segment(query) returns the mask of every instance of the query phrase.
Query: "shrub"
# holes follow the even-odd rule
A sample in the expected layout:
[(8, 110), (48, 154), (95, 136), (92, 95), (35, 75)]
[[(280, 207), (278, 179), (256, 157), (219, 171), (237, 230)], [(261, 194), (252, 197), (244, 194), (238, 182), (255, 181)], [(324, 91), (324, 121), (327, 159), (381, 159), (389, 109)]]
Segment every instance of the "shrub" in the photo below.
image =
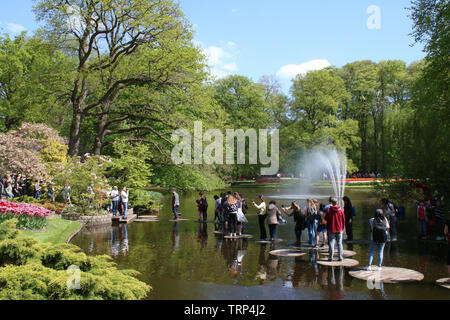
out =
[[(86, 299), (129, 300), (143, 299), (151, 289), (151, 287), (135, 278), (139, 273), (133, 270), (118, 270), (110, 257), (105, 255), (92, 257), (83, 253), (80, 248), (70, 244), (61, 244), (55, 245), (48, 243), (43, 243), (31, 238), (17, 238), (17, 232), (13, 230), (15, 221), (8, 221), (0, 224), (0, 266), (0, 300), (6, 300), (48, 300), (65, 299), (82, 300)], [(78, 266), (80, 270), (80, 288), (70, 290), (67, 285), (70, 275), (66, 271), (69, 266)]]

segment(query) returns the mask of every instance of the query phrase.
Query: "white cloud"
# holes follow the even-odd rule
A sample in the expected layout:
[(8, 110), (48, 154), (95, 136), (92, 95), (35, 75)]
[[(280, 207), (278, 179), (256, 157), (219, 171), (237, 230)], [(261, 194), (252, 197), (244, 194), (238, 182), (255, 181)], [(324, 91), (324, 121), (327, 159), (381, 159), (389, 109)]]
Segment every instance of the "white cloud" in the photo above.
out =
[(27, 28), (19, 24), (13, 23), (5, 23), (6, 28), (11, 32), (17, 34), (27, 30)]
[(194, 41), (195, 44), (202, 48), (202, 52), (205, 56), (212, 75), (218, 78), (222, 78), (232, 74), (239, 70), (236, 60), (238, 52), (236, 49), (236, 45), (234, 42), (230, 41), (226, 43), (220, 41), (220, 46), (214, 45), (207, 47), (202, 43), (198, 41)]
[(277, 75), (281, 78), (288, 79), (292, 79), (299, 75), (304, 75), (311, 71), (321, 70), (332, 65), (328, 60), (324, 59), (316, 59), (299, 65), (291, 64), (283, 66), (278, 72)]

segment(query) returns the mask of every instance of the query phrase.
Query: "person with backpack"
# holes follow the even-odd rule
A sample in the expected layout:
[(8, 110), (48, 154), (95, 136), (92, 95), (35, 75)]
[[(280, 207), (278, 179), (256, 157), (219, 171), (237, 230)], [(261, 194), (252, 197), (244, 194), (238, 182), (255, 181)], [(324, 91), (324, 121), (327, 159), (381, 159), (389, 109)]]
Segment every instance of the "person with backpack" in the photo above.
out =
[(254, 202), (253, 201), (253, 205), (260, 211), (256, 214), (258, 215), (258, 220), (260, 231), (260, 239), (265, 240), (267, 237), (266, 229), (265, 225), (266, 215), (266, 204), (263, 195), (258, 196), (260, 203), (259, 205)]
[(345, 231), (347, 235), (347, 241), (353, 241), (353, 232), (352, 228), (353, 220), (353, 207), (350, 199), (346, 196), (343, 197), (344, 206), (345, 222), (346, 220), (345, 227)]
[(345, 224), (345, 214), (343, 210), (338, 206), (338, 202), (337, 198), (331, 198), (331, 204), (330, 208), (326, 212), (323, 220), (327, 225), (329, 244), (329, 256), (328, 260), (333, 262), (334, 252), (334, 246), (337, 241), (338, 255), (338, 261), (343, 261), (343, 254), (342, 235), (344, 230)]
[(221, 199), (218, 195), (214, 195), (215, 205), (215, 213), (214, 222), (218, 221), (220, 224), (221, 220), (221, 212), (220, 208), (221, 204)]
[[(294, 200), (289, 208), (286, 208), (282, 207), (282, 211), (289, 216), (293, 216), (295, 222), (295, 226), (294, 230), (296, 237), (296, 246), (300, 246), (301, 244), (301, 240), (302, 232), (305, 228), (306, 226), (306, 222), (305, 217), (299, 205)], [(292, 210), (291, 214), (289, 211)]]
[(229, 233), (232, 237), (236, 237), (237, 233), (237, 214), (239, 207), (238, 200), (232, 195), (228, 195), (227, 199), (225, 202), (225, 206), (224, 208), (226, 212), (228, 217), (228, 221)]
[[(371, 229), (371, 240), (368, 259), (368, 264), (365, 268), (365, 270), (370, 271), (382, 271), (383, 254), (384, 248), (386, 243), (388, 239), (387, 236), (390, 226), (388, 220), (385, 216), (382, 209), (377, 209), (375, 213), (374, 217), (369, 220), (370, 225)], [(378, 259), (378, 264), (377, 269), (373, 270), (372, 263), (375, 249), (377, 249)]]

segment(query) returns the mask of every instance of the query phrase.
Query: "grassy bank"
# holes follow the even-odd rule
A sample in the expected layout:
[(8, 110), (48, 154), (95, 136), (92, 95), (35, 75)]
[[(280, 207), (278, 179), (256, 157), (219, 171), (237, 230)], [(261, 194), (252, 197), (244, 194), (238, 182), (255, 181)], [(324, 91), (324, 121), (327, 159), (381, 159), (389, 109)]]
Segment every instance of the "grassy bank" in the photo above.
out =
[(45, 232), (21, 231), (19, 236), (22, 237), (30, 236), (39, 241), (53, 243), (51, 244), (65, 243), (67, 239), (71, 234), (82, 226), (81, 222), (75, 221), (71, 221), (63, 219), (49, 219)]

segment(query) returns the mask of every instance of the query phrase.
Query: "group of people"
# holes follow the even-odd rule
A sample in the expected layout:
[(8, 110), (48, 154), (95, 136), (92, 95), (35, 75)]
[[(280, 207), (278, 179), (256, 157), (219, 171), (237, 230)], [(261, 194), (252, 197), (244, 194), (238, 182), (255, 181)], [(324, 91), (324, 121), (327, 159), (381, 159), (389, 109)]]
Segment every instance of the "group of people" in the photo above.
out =
[(111, 201), (110, 207), (112, 212), (113, 216), (117, 216), (117, 214), (121, 215), (123, 219), (127, 219), (128, 202), (129, 194), (129, 190), (125, 187), (124, 186), (120, 192), (118, 186), (114, 186), (112, 190), (108, 192), (108, 196)]
[[(15, 175), (11, 174), (8, 174), (4, 176), (0, 176), (0, 182), (1, 196), (8, 197), (6, 198), (12, 199), (26, 195), (28, 195), (30, 188), (30, 179), (27, 177), (19, 174)], [(38, 188), (36, 191), (38, 197), (40, 197), (40, 186), (38, 181)]]
[(445, 239), (444, 226), (444, 208), (443, 199), (439, 198), (435, 198), (433, 201), (427, 200), (423, 200), (416, 202), (417, 211), (416, 216), (418, 221), (419, 231), (419, 236), (421, 239), (425, 239), (432, 234), (434, 227), (436, 230), (437, 235), (435, 239), (438, 241), (441, 241)]

